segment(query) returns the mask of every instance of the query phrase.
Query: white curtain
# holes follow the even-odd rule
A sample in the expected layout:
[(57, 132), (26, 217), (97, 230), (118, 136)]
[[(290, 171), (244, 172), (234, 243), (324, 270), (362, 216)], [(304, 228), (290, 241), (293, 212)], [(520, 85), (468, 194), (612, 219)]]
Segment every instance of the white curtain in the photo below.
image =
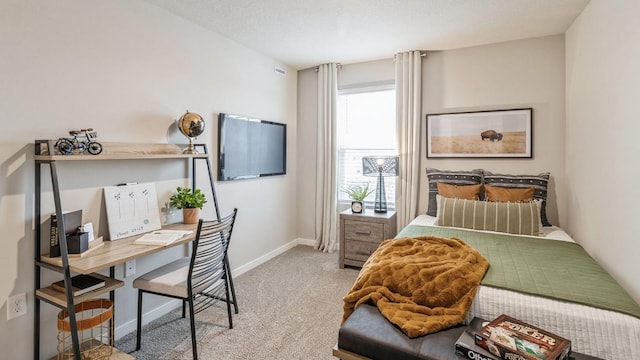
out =
[(396, 125), (398, 140), (399, 160), (399, 175), (397, 179), (396, 198), (397, 224), (399, 229), (405, 226), (417, 216), (419, 189), (420, 132), (421, 114), (421, 51), (411, 51), (396, 54), (395, 61), (396, 103)]
[(337, 119), (337, 63), (319, 65), (318, 72), (318, 104), (316, 158), (316, 205), (315, 212), (316, 216), (315, 233), (316, 240), (315, 248), (324, 252), (332, 252), (338, 250), (337, 227), (337, 173), (336, 169), (337, 153), (336, 125)]

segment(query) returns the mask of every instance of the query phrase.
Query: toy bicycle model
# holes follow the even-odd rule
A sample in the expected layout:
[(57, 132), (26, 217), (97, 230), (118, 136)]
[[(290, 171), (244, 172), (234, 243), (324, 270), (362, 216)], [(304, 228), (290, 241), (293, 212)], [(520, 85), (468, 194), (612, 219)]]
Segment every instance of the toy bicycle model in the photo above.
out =
[(80, 153), (88, 152), (89, 154), (96, 155), (100, 154), (103, 150), (102, 145), (98, 142), (91, 139), (97, 137), (97, 133), (91, 127), (86, 129), (68, 131), (72, 138), (61, 138), (57, 140), (55, 147), (61, 155), (70, 155), (74, 153), (74, 150)]

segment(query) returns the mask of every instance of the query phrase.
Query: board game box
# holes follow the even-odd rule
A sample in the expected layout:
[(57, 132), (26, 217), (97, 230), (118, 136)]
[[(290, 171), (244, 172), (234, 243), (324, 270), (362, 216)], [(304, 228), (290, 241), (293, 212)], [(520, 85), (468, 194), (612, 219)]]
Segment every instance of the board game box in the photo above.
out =
[(475, 343), (501, 359), (512, 360), (568, 360), (571, 348), (571, 343), (569, 340), (504, 314), (502, 314), (475, 333)]
[(459, 356), (469, 360), (497, 360), (501, 358), (490, 353), (485, 349), (477, 345), (476, 344), (474, 339), (475, 333), (481, 330), (484, 324), (489, 322), (485, 320), (477, 317), (474, 317), (465, 330), (458, 338), (454, 345), (455, 353)]

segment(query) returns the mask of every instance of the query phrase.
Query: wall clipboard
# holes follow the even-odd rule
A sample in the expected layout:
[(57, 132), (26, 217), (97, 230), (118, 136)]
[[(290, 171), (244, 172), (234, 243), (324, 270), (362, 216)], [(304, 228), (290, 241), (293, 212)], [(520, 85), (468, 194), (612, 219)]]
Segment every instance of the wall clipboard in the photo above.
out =
[(115, 240), (156, 230), (161, 229), (160, 213), (158, 208), (156, 191), (154, 182), (138, 184), (104, 187), (104, 194), (110, 239)]

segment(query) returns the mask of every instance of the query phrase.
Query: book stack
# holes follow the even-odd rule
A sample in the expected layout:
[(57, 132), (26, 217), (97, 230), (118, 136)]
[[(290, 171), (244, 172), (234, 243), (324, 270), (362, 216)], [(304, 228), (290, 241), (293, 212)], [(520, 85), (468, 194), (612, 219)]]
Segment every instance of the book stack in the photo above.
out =
[[(74, 296), (78, 296), (103, 287), (107, 284), (105, 281), (99, 278), (90, 275), (80, 274), (82, 275), (77, 275), (71, 278), (72, 286), (72, 292)], [(62, 292), (66, 292), (65, 287), (64, 280), (61, 280), (52, 284), (52, 288), (56, 290)]]
[(569, 340), (509, 316), (503, 314), (489, 322), (475, 317), (466, 330), (455, 343), (455, 350), (458, 355), (471, 360), (497, 360), (501, 359), (514, 360), (568, 360), (572, 344)]

